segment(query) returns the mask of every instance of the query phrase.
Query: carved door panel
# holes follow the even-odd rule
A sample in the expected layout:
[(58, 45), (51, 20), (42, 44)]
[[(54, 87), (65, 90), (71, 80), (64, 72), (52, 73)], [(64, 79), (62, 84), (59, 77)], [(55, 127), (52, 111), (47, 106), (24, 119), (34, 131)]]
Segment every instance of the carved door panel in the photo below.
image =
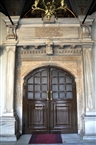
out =
[(76, 101), (75, 86), (74, 77), (67, 72), (59, 68), (49, 66), (47, 67), (40, 68), (36, 70), (35, 70), (26, 77), (24, 85), (25, 87), (23, 111), (24, 113), (23, 129), (23, 133), (27, 133), (40, 132), (44, 133), (45, 132), (62, 132), (60, 133), (76, 132), (77, 130), (76, 121), (76, 113), (77, 115), (76, 108)]

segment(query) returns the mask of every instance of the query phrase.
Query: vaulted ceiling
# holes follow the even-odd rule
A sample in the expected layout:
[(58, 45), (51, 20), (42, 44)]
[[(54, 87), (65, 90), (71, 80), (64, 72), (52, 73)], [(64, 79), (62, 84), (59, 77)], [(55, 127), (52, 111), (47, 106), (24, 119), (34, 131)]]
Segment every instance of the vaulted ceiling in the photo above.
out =
[[(31, 9), (31, 6), (34, 2), (34, 0), (0, 0), (0, 12), (4, 13), (7, 17), (8, 15), (10, 16), (14, 16), (18, 15), (22, 18), (24, 17), (27, 12)], [(71, 10), (74, 12), (77, 17), (79, 16), (77, 15), (90, 15), (96, 11), (96, 0), (65, 0), (65, 2), (70, 9)], [(45, 2), (46, 2), (51, 0), (45, 0)], [(60, 0), (54, 0), (58, 2)]]

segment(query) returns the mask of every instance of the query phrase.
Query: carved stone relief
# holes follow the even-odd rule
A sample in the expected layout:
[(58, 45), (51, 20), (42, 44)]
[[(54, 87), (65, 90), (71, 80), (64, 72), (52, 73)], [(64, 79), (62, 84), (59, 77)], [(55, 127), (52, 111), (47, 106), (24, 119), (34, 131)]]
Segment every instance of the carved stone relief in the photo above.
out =
[[(41, 39), (44, 38), (44, 39), (47, 38), (51, 39), (54, 38), (66, 38), (64, 39), (68, 38), (73, 39), (71, 38), (75, 39), (79, 38), (79, 28), (77, 27), (59, 27), (58, 25), (52, 26), (54, 27), (50, 26), (45, 26), (45, 24), (43, 28), (43, 26), (37, 27), (33, 26), (35, 27), (22, 27), (17, 30), (18, 39), (21, 40), (29, 40), (27, 41), (31, 40), (34, 44), (36, 42), (36, 40), (35, 41), (34, 43), (34, 39), (36, 39), (37, 39), (40, 38), (37, 40), (37, 44), (40, 39), (41, 37)], [(71, 33), (68, 33), (69, 32)]]
[(60, 27), (47, 27), (43, 28), (35, 28), (35, 36), (38, 37), (59, 37), (63, 36), (63, 34)]
[(51, 41), (46, 41), (46, 54), (53, 54), (53, 50), (52, 46), (53, 42)]
[(82, 29), (82, 37), (85, 38), (91, 38), (91, 27), (87, 26), (83, 26)]
[[(57, 37), (61, 38), (59, 37), (68, 38), (73, 38), (71, 37), (75, 38), (79, 38), (79, 31), (77, 26), (76, 28), (68, 27), (70, 28), (66, 27), (67, 28), (63, 27), (53, 26), (55, 27), (38, 27), (40, 28), (36, 27), (35, 30), (35, 37), (44, 38), (59, 38)], [(70, 31), (70, 34), (66, 32)]]
[(5, 38), (10, 39), (16, 39), (17, 35), (16, 37), (16, 25), (10, 25), (8, 26), (7, 27), (7, 37)]

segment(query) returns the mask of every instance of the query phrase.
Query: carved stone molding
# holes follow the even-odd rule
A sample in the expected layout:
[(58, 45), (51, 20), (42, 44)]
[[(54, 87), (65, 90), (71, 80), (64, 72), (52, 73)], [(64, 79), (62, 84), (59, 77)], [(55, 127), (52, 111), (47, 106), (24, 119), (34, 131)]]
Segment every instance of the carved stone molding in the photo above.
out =
[(23, 49), (28, 49), (30, 47), (25, 45), (24, 44)]
[(36, 45), (34, 47), (35, 49), (39, 49), (37, 48), (40, 46)]
[(64, 45), (62, 44), (58, 46), (58, 49), (63, 49), (64, 47)]
[(70, 49), (72, 49), (76, 48), (76, 45), (74, 44), (72, 45), (70, 45)]
[(59, 46), (54, 46), (52, 41), (48, 42), (50, 41), (46, 42), (45, 46), (37, 46), (38, 49), (37, 49), (33, 46), (28, 46), (28, 47), (26, 46), (17, 48), (17, 51), (19, 59), (30, 60), (34, 59), (34, 57), (41, 56), (39, 57), (44, 56), (44, 59), (47, 53), (47, 55), (51, 55), (53, 54), (55, 56), (63, 56), (61, 55), (66, 56), (64, 55), (75, 56), (73, 55), (77, 56), (76, 55), (80, 56), (82, 53), (82, 47), (80, 46), (73, 46), (75, 47), (74, 49), (70, 49), (71, 46), (68, 46), (68, 48), (64, 48), (63, 46), (63, 48), (59, 48)]
[(69, 57), (63, 56), (58, 57), (60, 56), (45, 56), (41, 57), (43, 56), (38, 56), (38, 57), (24, 58), (19, 58), (19, 61), (51, 61), (49, 60), (54, 61), (70, 61), (72, 58), (72, 61), (75, 61), (79, 59), (80, 61), (81, 57), (82, 56), (75, 56), (71, 57), (70, 55)]

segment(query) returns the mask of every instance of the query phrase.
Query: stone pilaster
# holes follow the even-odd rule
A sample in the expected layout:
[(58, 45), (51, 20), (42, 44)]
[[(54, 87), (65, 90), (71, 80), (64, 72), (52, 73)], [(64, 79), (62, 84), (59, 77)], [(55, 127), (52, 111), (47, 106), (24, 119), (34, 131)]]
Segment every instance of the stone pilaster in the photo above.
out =
[(83, 59), (84, 73), (84, 85), (85, 93), (84, 91), (85, 101), (85, 111), (89, 111), (94, 109), (94, 94), (93, 79), (92, 64), (92, 48), (84, 48), (83, 51)]
[(94, 100), (95, 104), (95, 113), (96, 111), (96, 41), (93, 45), (92, 53), (93, 67), (93, 73), (94, 87), (94, 98), (95, 102)]
[(3, 116), (7, 116), (5, 115), (8, 114), (8, 116), (14, 116), (14, 108), (13, 110), (14, 106), (14, 78), (15, 70), (14, 72), (15, 68), (15, 54), (16, 46), (14, 45), (10, 45), (12, 46), (6, 46), (7, 57), (7, 61), (6, 76), (6, 94), (5, 103), (4, 112)]
[(19, 122), (18, 117), (14, 111), (14, 94), (15, 72), (15, 55), (17, 42), (16, 38), (17, 39), (16, 29), (18, 20), (20, 18), (16, 17), (12, 17), (14, 24), (15, 25), (12, 25), (7, 17), (4, 17), (4, 20), (6, 24), (6, 28), (7, 32), (6, 41), (4, 42), (6, 49), (6, 57), (7, 55), (6, 61), (7, 59), (6, 66), (6, 78), (5, 83), (6, 85), (5, 90), (4, 107), (4, 111), (2, 117), (0, 117), (0, 141), (16, 141), (19, 137), (20, 135), (18, 125), (19, 127)]
[(94, 41), (92, 52), (92, 56), (93, 66), (93, 74), (94, 78), (93, 76), (94, 80), (94, 91), (95, 105), (95, 111), (96, 109), (96, 12), (95, 14), (95, 18), (92, 24), (92, 35), (91, 33), (92, 37), (92, 38)]
[(96, 130), (95, 125), (96, 127), (96, 121), (95, 106), (94, 90), (93, 76), (92, 61), (92, 48), (83, 48), (83, 61), (84, 77), (84, 94), (85, 108), (84, 119), (83, 117), (84, 121), (84, 134), (83, 139), (86, 140), (96, 140)]
[(15, 54), (17, 41), (13, 39), (11, 40), (9, 42), (9, 40), (5, 42), (7, 56), (7, 60), (6, 75), (6, 87), (5, 91), (6, 93), (5, 98), (4, 111), (3, 115), (0, 119), (0, 134), (1, 132), (0, 139), (2, 141), (16, 141), (18, 138), (20, 134), (19, 133), (18, 123), (19, 121), (17, 116), (14, 111), (14, 86), (15, 80), (14, 82), (15, 78)]

